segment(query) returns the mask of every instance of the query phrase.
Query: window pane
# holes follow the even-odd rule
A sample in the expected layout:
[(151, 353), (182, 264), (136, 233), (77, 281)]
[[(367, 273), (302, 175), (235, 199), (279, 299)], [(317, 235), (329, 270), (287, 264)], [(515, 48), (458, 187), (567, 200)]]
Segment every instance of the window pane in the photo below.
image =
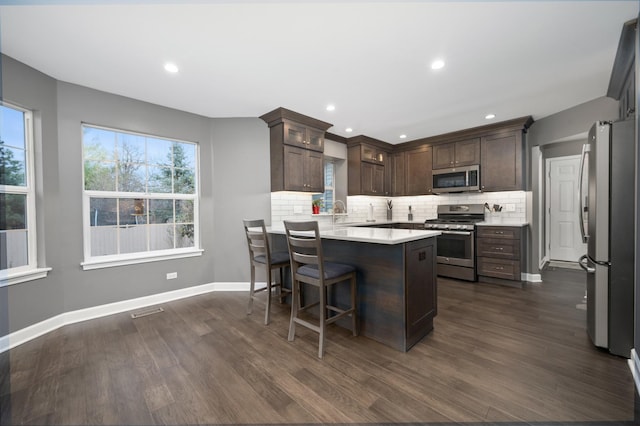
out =
[(173, 224), (158, 224), (149, 226), (149, 232), (150, 250), (161, 250), (172, 249), (174, 248), (173, 235)]
[(149, 219), (150, 223), (160, 224), (161, 223), (173, 223), (173, 200), (165, 200), (149, 199)]
[(182, 168), (194, 170), (195, 166), (196, 147), (194, 144), (180, 143), (173, 143), (173, 154), (174, 158), (173, 163), (176, 168)]
[(24, 194), (12, 194), (0, 193), (0, 204), (3, 210), (1, 215), (0, 213), (0, 230), (8, 230), (27, 229), (27, 213), (26, 204), (27, 196)]
[(194, 209), (194, 204), (192, 200), (176, 200), (176, 223), (193, 223), (194, 219), (193, 211)]
[(328, 186), (333, 187), (334, 185), (334, 165), (332, 162), (329, 162), (325, 163), (325, 186)]
[(4, 144), (6, 146), (23, 149), (26, 149), (25, 140), (26, 142), (26, 134), (24, 124), (24, 112), (15, 109), (0, 105), (0, 139)]
[(146, 168), (144, 165), (135, 163), (120, 163), (119, 162), (118, 178), (118, 191), (125, 192), (145, 192), (146, 172)]
[(128, 163), (145, 163), (146, 152), (145, 151), (145, 138), (142, 136), (125, 133), (117, 133), (117, 145), (118, 161)]
[(90, 226), (94, 227), (99, 226), (117, 226), (117, 199), (99, 198), (90, 198)]
[(85, 183), (85, 189), (88, 190), (111, 191), (115, 191), (116, 187), (115, 170), (115, 164), (95, 161), (85, 161), (84, 165)]
[(176, 242), (176, 248), (194, 247), (194, 225), (184, 225), (177, 225), (176, 228), (177, 235)]
[(171, 168), (149, 166), (148, 193), (172, 193), (172, 172)]
[(116, 134), (112, 131), (83, 126), (83, 152), (84, 158), (99, 161), (115, 161)]
[(26, 153), (24, 149), (13, 148), (5, 146), (3, 141), (0, 139), (0, 185), (5, 185), (24, 186), (26, 183), (26, 176), (25, 157)]
[(91, 247), (91, 255), (95, 256), (112, 255), (117, 254), (117, 234), (118, 228), (115, 226), (98, 226), (96, 227), (91, 227), (90, 231)]
[(119, 226), (120, 240), (120, 253), (130, 253), (147, 251), (146, 243), (147, 239), (147, 226)]
[(179, 169), (175, 168), (174, 171), (174, 193), (179, 194), (193, 194), (195, 191), (195, 177), (193, 171), (189, 169)]
[(13, 230), (11, 231), (0, 231), (0, 253), (0, 270), (3, 270), (28, 265), (28, 230)]
[(147, 151), (147, 164), (169, 166), (169, 168), (172, 164), (172, 142), (167, 140), (151, 138), (147, 138), (147, 143), (146, 147)]
[(135, 225), (146, 224), (146, 215), (136, 213), (141, 208), (140, 203), (144, 203), (144, 200), (132, 199), (124, 199), (120, 198), (119, 201), (119, 225)]

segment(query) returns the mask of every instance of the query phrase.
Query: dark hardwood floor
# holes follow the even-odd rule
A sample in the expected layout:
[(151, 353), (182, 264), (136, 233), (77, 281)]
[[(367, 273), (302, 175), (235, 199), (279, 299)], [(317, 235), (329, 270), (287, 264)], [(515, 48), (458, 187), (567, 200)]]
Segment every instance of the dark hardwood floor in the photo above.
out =
[(275, 304), (271, 325), (263, 326), (262, 306), (256, 305), (252, 316), (245, 315), (247, 293), (213, 293), (163, 304), (164, 312), (133, 320), (125, 313), (67, 326), (11, 350), (0, 359), (10, 363), (10, 384), (1, 386), (2, 424), (164, 424), (315, 423), (486, 422), (495, 423), (580, 422), (632, 424), (634, 413), (634, 386), (626, 360), (593, 348), (585, 332), (585, 311), (576, 308), (584, 296), (583, 272), (557, 269), (546, 272), (543, 284), (527, 284), (523, 289), (439, 279), (438, 308), (434, 331), (405, 354), (363, 337), (352, 337), (347, 330), (330, 326), (324, 360), (317, 359), (317, 335), (300, 327), (295, 342), (287, 342), (288, 306)]

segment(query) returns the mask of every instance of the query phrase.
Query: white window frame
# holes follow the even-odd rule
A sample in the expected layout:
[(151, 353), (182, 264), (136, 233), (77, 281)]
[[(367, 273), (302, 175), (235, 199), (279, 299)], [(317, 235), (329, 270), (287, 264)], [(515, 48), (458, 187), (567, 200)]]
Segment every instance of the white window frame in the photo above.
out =
[[(89, 270), (173, 259), (201, 256), (203, 251), (200, 247), (200, 223), (199, 212), (200, 190), (200, 148), (198, 143), (148, 134), (90, 124), (82, 122), (81, 131), (81, 140), (82, 138), (82, 128), (87, 127), (105, 130), (113, 132), (166, 140), (172, 142), (191, 144), (195, 146), (195, 190), (193, 194), (135, 192), (104, 191), (88, 190), (84, 189), (85, 185), (84, 166), (85, 157), (84, 152), (84, 140), (82, 140), (82, 155), (83, 215), (83, 230), (84, 260), (81, 264), (83, 270)], [(194, 203), (193, 211), (194, 229), (194, 246), (190, 247), (148, 251), (109, 255), (91, 256), (91, 239), (90, 202), (91, 198), (136, 199), (142, 199), (146, 200), (153, 199), (190, 200)]]
[(0, 102), (5, 107), (22, 112), (24, 117), (25, 139), (26, 186), (4, 185), (0, 185), (0, 192), (7, 194), (15, 194), (26, 195), (27, 223), (27, 242), (28, 246), (27, 251), (28, 260), (27, 264), (19, 267), (5, 269), (0, 271), (0, 287), (16, 284), (46, 277), (48, 272), (52, 268), (39, 268), (37, 256), (38, 248), (36, 213), (36, 207), (34, 144), (33, 113), (27, 109), (5, 102)]

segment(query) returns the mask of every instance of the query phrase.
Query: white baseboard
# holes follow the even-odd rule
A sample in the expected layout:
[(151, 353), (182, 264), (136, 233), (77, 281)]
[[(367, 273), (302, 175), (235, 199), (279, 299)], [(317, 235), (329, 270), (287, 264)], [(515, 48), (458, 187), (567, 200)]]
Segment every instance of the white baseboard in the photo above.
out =
[[(4, 336), (0, 337), (0, 353), (4, 352), (29, 341), (66, 325), (154, 305), (184, 298), (217, 291), (249, 291), (249, 282), (230, 282), (228, 283), (211, 283), (147, 296), (73, 311), (67, 312), (47, 319)], [(266, 284), (258, 282), (258, 286), (262, 287)]]
[(521, 273), (521, 280), (524, 281), (536, 283), (541, 283), (542, 281), (541, 274), (523, 273)]
[(629, 366), (635, 383), (636, 391), (640, 393), (640, 359), (634, 347), (631, 351), (631, 357), (628, 361)]

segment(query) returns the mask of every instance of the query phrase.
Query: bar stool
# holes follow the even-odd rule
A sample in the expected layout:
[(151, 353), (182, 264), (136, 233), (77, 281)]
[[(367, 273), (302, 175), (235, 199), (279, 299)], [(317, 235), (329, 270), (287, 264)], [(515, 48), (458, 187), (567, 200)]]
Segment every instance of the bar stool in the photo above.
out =
[[(291, 263), (292, 283), (293, 296), (291, 302), (291, 315), (288, 340), (293, 341), (295, 337), (295, 325), (299, 324), (319, 333), (319, 342), (318, 357), (322, 359), (324, 352), (326, 326), (345, 316), (351, 316), (351, 327), (353, 335), (357, 337), (356, 278), (356, 269), (350, 265), (324, 261), (323, 251), (317, 221), (299, 222), (284, 221), (285, 228)], [(350, 307), (346, 309), (331, 305), (327, 302), (327, 288), (347, 280), (350, 284)], [(301, 281), (319, 289), (319, 301), (301, 307)], [(315, 305), (319, 305), (319, 321), (317, 325), (299, 317), (299, 313)]]
[[(243, 220), (249, 251), (251, 272), (250, 295), (247, 312), (248, 316), (252, 313), (253, 303), (256, 293), (266, 291), (267, 295), (264, 324), (268, 325), (270, 321), (270, 311), (272, 295), (272, 289), (277, 288), (281, 304), (284, 299), (292, 291), (283, 287), (284, 278), (283, 269), (290, 265), (289, 257), (289, 253), (285, 251), (270, 252), (269, 242), (264, 220), (260, 219), (257, 220)], [(255, 290), (255, 283), (256, 267), (264, 268), (266, 272), (266, 287)], [(272, 283), (272, 269), (280, 269), (280, 279), (279, 283)]]

